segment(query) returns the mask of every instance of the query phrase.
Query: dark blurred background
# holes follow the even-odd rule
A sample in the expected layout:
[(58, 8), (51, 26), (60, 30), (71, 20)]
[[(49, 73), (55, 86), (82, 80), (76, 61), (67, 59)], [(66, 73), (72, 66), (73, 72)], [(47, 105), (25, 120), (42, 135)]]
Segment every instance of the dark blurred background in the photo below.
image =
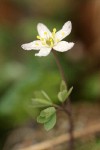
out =
[[(29, 106), (29, 104), (35, 90), (43, 90), (47, 92), (51, 97), (53, 101), (58, 101), (56, 96), (59, 89), (59, 85), (61, 80), (55, 61), (52, 54), (46, 57), (39, 58), (34, 56), (34, 51), (24, 51), (20, 45), (35, 40), (37, 35), (37, 31), (36, 29), (37, 23), (41, 22), (45, 24), (52, 30), (53, 27), (55, 27), (59, 30), (66, 21), (71, 20), (73, 26), (71, 34), (66, 38), (67, 41), (71, 41), (75, 42), (75, 46), (69, 51), (64, 53), (58, 53), (59, 58), (65, 71), (66, 77), (70, 87), (73, 85), (74, 89), (71, 96), (73, 101), (72, 101), (74, 106), (77, 103), (84, 103), (99, 104), (100, 96), (100, 0), (35, 0), (26, 0), (22, 1), (18, 0), (0, 0), (0, 148), (5, 147), (4, 150), (11, 150), (11, 147), (7, 146), (7, 139), (12, 131), (16, 128), (21, 127), (23, 128), (23, 124), (29, 124), (33, 128), (37, 126), (36, 122), (33, 120), (38, 112)], [(19, 138), (17, 142), (20, 142)]]

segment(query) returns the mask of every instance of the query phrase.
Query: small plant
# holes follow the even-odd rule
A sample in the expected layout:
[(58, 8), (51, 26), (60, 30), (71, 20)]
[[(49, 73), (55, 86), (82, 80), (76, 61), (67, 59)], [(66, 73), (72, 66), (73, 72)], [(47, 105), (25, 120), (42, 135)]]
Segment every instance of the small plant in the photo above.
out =
[(66, 85), (64, 81), (62, 81), (60, 86), (60, 90), (58, 94), (58, 100), (60, 101), (61, 105), (58, 105), (54, 103), (53, 102), (50, 98), (44, 91), (34, 93), (36, 94), (36, 97), (32, 99), (32, 106), (35, 108), (40, 108), (42, 109), (39, 116), (37, 118), (37, 122), (45, 125), (44, 126), (44, 127), (47, 131), (53, 128), (56, 123), (56, 113), (57, 111), (55, 110), (63, 110), (63, 107), (61, 106), (68, 98), (72, 91), (73, 87), (68, 90), (67, 89)]
[(69, 131), (70, 135), (70, 141), (69, 150), (73, 150), (74, 149), (73, 132), (73, 123), (71, 106), (71, 102), (69, 98), (70, 95), (73, 89), (73, 87), (72, 86), (69, 90), (67, 87), (67, 85), (63, 69), (62, 67), (55, 51), (63, 52), (67, 51), (73, 47), (74, 45), (74, 43), (73, 42), (69, 42), (63, 41), (61, 40), (63, 39), (70, 34), (72, 27), (70, 20), (63, 25), (62, 29), (57, 32), (55, 27), (51, 33), (50, 31), (44, 24), (40, 23), (37, 26), (38, 33), (37, 40), (34, 41), (26, 44), (23, 44), (22, 47), (25, 50), (39, 50), (39, 52), (34, 55), (37, 56), (46, 56), (51, 52), (53, 53), (56, 62), (61, 75), (62, 79), (60, 86), (60, 90), (58, 93), (57, 98), (58, 96), (59, 105), (54, 103), (53, 102), (51, 98), (43, 91), (35, 92), (35, 98), (32, 99), (32, 104), (33, 108), (41, 108), (41, 110), (39, 116), (37, 116), (37, 122), (43, 124), (45, 129), (48, 131), (53, 128), (56, 123), (56, 115), (57, 111), (61, 110), (65, 112), (68, 116), (70, 127)]

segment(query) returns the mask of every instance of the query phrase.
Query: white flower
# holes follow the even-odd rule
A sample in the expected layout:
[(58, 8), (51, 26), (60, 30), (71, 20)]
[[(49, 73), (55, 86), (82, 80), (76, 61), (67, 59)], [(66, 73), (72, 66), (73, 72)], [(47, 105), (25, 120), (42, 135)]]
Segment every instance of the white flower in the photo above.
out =
[(72, 27), (72, 25), (70, 21), (66, 22), (63, 26), (62, 29), (57, 32), (56, 33), (56, 29), (55, 27), (51, 33), (50, 31), (44, 24), (40, 23), (38, 23), (37, 28), (38, 33), (39, 35), (37, 37), (38, 40), (36, 40), (32, 42), (25, 44), (24, 43), (21, 47), (25, 50), (40, 50), (39, 52), (34, 55), (37, 56), (47, 56), (51, 51), (53, 49), (60, 52), (64, 52), (70, 49), (74, 46), (74, 43), (72, 42), (60, 41), (70, 34)]

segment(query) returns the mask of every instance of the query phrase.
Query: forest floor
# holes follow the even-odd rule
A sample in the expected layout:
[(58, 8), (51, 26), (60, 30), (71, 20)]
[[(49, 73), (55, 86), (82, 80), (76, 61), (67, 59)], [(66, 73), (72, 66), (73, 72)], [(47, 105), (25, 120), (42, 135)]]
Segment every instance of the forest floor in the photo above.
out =
[[(33, 123), (33, 121), (29, 121), (28, 123), (21, 126), (16, 129), (13, 130), (8, 137), (5, 143), (4, 149), (2, 150), (18, 150), (21, 148), (26, 148), (27, 146), (27, 150), (29, 146), (29, 150), (36, 150), (34, 149), (30, 149), (31, 146), (34, 146), (34, 144), (37, 144), (45, 141), (52, 140), (52, 139), (64, 134), (68, 134), (69, 126), (68, 120), (66, 116), (63, 112), (59, 112), (57, 115), (57, 123), (55, 127), (50, 131), (49, 132), (45, 131), (42, 125), (40, 124)], [(99, 127), (100, 125), (100, 103), (85, 103), (81, 102), (83, 103), (79, 103), (73, 104), (73, 110), (74, 128), (74, 130), (80, 132), (87, 128), (97, 124)], [(83, 136), (75, 141), (75, 146), (77, 150), (100, 150), (100, 131), (93, 134), (91, 134), (83, 137)], [(66, 142), (61, 143), (63, 144), (57, 144), (56, 146), (43, 150), (54, 150), (52, 149), (59, 150), (66, 150), (66, 146), (68, 146), (68, 142), (66, 145)], [(38, 150), (42, 150), (44, 149), (40, 149)]]

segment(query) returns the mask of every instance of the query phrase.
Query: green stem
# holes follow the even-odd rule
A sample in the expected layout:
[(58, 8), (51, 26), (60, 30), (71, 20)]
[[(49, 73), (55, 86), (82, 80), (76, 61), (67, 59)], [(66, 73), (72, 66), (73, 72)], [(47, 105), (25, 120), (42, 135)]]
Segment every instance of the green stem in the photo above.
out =
[[(69, 99), (67, 99), (67, 108), (66, 105), (63, 104), (62, 107), (59, 108), (62, 108), (65, 113), (67, 114), (69, 122), (70, 127), (69, 130), (70, 137), (69, 150), (74, 150), (74, 137), (73, 132), (74, 128), (73, 121), (72, 113), (71, 100)], [(65, 75), (62, 67), (56, 53), (54, 50), (52, 50), (55, 60), (61, 75), (63, 81), (64, 80), (66, 84), (67, 86)]]

